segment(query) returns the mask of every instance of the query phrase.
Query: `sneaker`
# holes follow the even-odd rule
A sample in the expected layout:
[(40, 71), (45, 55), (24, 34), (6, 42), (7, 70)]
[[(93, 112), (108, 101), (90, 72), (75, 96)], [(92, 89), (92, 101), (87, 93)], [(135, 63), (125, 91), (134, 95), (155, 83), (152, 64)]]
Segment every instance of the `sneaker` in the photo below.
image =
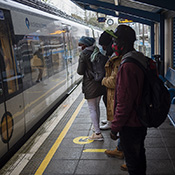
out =
[(122, 164), (124, 165), (120, 165), (122, 166), (120, 167), (122, 171), (128, 171), (127, 165), (126, 164)]
[(106, 149), (105, 154), (110, 157), (115, 157), (121, 159), (125, 158), (124, 157), (124, 154), (121, 150), (120, 152), (117, 148), (113, 150), (107, 150)]
[(90, 135), (88, 139), (90, 140), (94, 140), (103, 141), (104, 139), (102, 135), (103, 134), (98, 134), (98, 135), (95, 133), (94, 132), (91, 136)]
[(103, 124), (107, 124), (107, 120), (102, 120), (101, 123)]
[(111, 123), (112, 122), (108, 121), (107, 122), (105, 125), (101, 126), (100, 127), (101, 130), (106, 130), (111, 129)]

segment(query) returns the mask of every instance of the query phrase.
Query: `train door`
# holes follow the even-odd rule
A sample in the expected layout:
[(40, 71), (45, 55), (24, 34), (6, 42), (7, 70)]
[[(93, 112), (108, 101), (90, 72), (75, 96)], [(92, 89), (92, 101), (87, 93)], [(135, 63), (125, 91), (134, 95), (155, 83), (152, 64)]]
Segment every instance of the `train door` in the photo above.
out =
[(73, 74), (72, 65), (72, 49), (71, 36), (69, 26), (65, 26), (67, 27), (63, 30), (67, 31), (64, 33), (65, 47), (65, 57), (64, 55), (65, 62), (67, 73), (67, 78), (68, 88), (72, 83), (73, 85), (72, 78)]
[(7, 152), (8, 148), (7, 144), (4, 144), (4, 139), (2, 138), (7, 138), (8, 134), (6, 131), (8, 130), (6, 130), (7, 126), (6, 126), (7, 124), (6, 117), (4, 117), (6, 113), (5, 110), (6, 112), (5, 107), (6, 107), (5, 100), (3, 93), (4, 88), (3, 86), (3, 82), (2, 77), (3, 79), (3, 73), (1, 69), (2, 68), (1, 64), (2, 66), (2, 61), (3, 59), (1, 51), (0, 52), (0, 117), (1, 121), (0, 128), (1, 132), (0, 130), (1, 135), (0, 144), (1, 149), (0, 150), (0, 156), (1, 158), (3, 154)]
[(0, 148), (1, 146), (0, 153), (0, 157), (17, 142), (18, 139), (24, 135), (25, 130), (24, 125), (24, 107), (22, 89), (22, 76), (19, 71), (18, 68), (18, 64), (16, 58), (15, 60), (14, 47), (16, 46), (13, 46), (12, 41), (12, 35), (13, 31), (9, 12), (8, 11), (4, 11), (0, 9), (1, 18), (0, 19), (0, 60), (0, 103), (0, 136), (1, 134), (0, 143)]

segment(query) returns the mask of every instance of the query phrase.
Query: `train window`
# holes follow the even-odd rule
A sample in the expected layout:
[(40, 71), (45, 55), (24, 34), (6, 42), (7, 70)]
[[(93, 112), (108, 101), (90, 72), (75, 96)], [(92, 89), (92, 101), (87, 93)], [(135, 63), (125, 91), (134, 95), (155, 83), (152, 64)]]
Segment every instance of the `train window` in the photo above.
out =
[(64, 69), (65, 64), (63, 59), (64, 55), (64, 47), (63, 34), (59, 34), (61, 35), (58, 35), (58, 37), (54, 37), (50, 38), (50, 47), (52, 55), (52, 60), (54, 74), (55, 73), (59, 72)]
[(18, 80), (22, 78), (21, 77), (18, 73), (17, 71), (17, 67), (16, 63), (17, 63), (15, 58), (13, 49), (12, 44), (11, 36), (9, 26), (6, 20), (0, 20), (0, 29), (1, 27), (0, 34), (0, 48), (3, 56), (3, 60), (1, 60), (1, 68), (3, 78), (2, 78), (4, 83), (4, 87), (6, 87), (5, 91), (7, 94), (11, 94), (14, 93), (19, 90), (20, 86), (19, 87), (20, 81)]
[[(59, 34), (58, 36), (39, 36), (37, 41), (33, 39), (33, 40), (30, 41), (29, 47), (31, 48), (32, 52), (31, 59), (30, 57), (30, 62), (32, 73), (32, 81), (35, 82), (35, 81), (38, 82), (47, 77), (49, 77), (59, 72), (64, 69), (65, 65), (64, 60), (64, 47), (63, 34)], [(37, 56), (34, 55), (38, 54), (37, 55)]]

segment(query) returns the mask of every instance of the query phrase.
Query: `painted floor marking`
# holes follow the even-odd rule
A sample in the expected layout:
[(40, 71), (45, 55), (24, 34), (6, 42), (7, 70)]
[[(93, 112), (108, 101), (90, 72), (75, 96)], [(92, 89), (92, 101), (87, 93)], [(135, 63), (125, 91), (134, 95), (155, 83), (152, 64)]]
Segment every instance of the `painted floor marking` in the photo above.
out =
[(76, 110), (73, 114), (71, 118), (68, 122), (63, 130), (59, 136), (50, 150), (46, 156), (37, 170), (35, 174), (35, 175), (39, 175), (43, 174), (43, 173), (51, 160), (55, 153), (61, 143), (63, 139), (67, 133), (76, 117), (79, 112), (85, 101), (85, 99), (83, 99), (79, 105)]
[(105, 149), (87, 149), (83, 150), (83, 152), (105, 152), (107, 150)]
[(81, 137), (77, 137), (72, 141), (76, 144), (88, 144), (93, 142), (93, 140), (89, 140), (88, 137), (89, 136), (79, 136)]

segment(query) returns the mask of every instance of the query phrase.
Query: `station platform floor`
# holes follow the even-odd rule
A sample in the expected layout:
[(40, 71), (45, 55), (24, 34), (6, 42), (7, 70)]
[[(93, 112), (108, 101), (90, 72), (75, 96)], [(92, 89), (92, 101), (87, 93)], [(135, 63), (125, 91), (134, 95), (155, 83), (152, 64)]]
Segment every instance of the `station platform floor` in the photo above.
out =
[[(55, 111), (39, 129), (35, 133), (7, 163), (0, 171), (0, 175), (42, 175), (40, 174), (49, 175), (127, 175), (128, 172), (120, 170), (120, 166), (124, 163), (124, 160), (109, 157), (103, 152), (107, 149), (114, 149), (116, 146), (116, 141), (111, 140), (109, 135), (110, 131), (109, 130), (103, 131), (104, 141), (88, 141), (88, 136), (92, 134), (92, 125), (86, 100), (83, 99), (83, 95), (81, 92), (81, 84), (74, 91)], [(147, 160), (147, 175), (175, 175), (175, 128), (170, 123), (168, 118), (158, 129), (148, 129), (148, 132), (145, 143)], [(106, 111), (102, 99), (100, 104), (101, 112), (101, 120), (106, 118)]]

